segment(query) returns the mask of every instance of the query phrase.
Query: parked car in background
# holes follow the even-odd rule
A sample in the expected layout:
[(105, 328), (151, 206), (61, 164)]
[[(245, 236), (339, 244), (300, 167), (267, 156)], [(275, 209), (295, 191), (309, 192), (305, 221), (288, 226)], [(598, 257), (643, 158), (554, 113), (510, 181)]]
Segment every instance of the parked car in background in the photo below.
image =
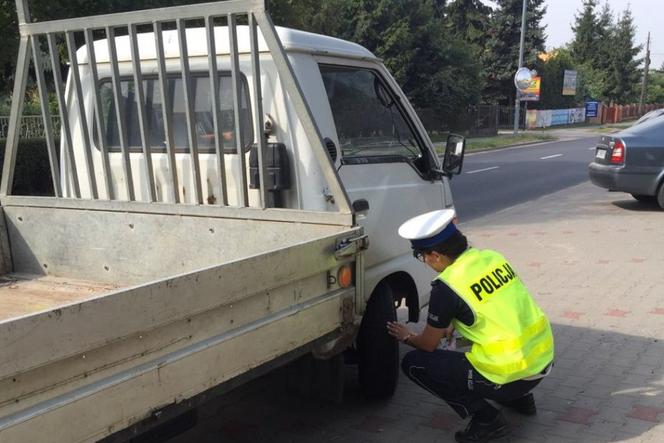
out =
[(614, 191), (629, 192), (634, 198), (640, 201), (656, 201), (660, 207), (664, 210), (664, 117), (655, 117), (617, 133), (601, 137), (595, 151), (595, 157), (588, 170), (590, 179), (595, 185)]

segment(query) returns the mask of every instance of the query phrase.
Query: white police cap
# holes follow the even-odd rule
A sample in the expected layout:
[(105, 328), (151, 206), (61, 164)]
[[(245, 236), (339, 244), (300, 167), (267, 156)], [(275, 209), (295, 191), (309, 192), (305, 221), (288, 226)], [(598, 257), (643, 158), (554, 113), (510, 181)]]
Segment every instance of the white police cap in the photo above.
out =
[(412, 248), (421, 249), (431, 247), (446, 240), (452, 236), (457, 229), (453, 221), (456, 215), (454, 209), (445, 209), (429, 212), (412, 218), (405, 222), (399, 227), (398, 232), (400, 236), (411, 241)]

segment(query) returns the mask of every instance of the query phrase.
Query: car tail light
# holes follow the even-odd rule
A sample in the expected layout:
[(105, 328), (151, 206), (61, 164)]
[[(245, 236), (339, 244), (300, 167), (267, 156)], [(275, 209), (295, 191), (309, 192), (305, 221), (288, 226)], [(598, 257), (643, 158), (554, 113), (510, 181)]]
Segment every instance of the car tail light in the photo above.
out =
[(610, 159), (610, 163), (615, 164), (623, 164), (625, 159), (625, 146), (621, 139), (616, 139), (613, 143), (613, 147)]

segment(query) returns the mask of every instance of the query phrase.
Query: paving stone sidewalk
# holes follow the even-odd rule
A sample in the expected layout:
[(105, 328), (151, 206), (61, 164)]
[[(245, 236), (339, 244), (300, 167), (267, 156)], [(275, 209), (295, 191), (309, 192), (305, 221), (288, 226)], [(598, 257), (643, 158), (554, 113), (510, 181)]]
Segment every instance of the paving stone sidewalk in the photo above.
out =
[[(504, 411), (513, 428), (512, 437), (503, 441), (524, 442), (662, 442), (664, 438), (664, 215), (656, 207), (635, 203), (627, 195), (606, 193), (587, 183), (461, 226), (475, 247), (497, 249), (508, 258), (551, 319), (556, 343), (556, 365), (553, 372), (535, 390), (539, 413), (534, 417), (523, 417)], [(402, 377), (395, 395), (389, 402), (368, 404), (357, 394), (357, 387), (349, 384), (344, 404), (334, 405), (284, 394), (276, 378), (266, 377), (234, 392), (225, 401), (207, 408), (199, 418), (200, 426), (172, 441), (177, 442), (328, 442), (452, 442), (454, 431), (465, 426), (446, 404)]]

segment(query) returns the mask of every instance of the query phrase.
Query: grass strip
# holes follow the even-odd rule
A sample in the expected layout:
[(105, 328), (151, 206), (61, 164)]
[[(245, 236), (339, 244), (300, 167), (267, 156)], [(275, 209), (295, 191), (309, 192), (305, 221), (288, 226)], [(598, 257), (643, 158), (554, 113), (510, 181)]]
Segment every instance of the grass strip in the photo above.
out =
[[(468, 138), (466, 141), (466, 152), (470, 152), (474, 151), (496, 149), (514, 145), (534, 143), (556, 140), (555, 136), (548, 134), (535, 134), (530, 133), (526, 134), (508, 135), (506, 134), (487, 137)], [(445, 147), (445, 140), (435, 143), (437, 151), (441, 154), (444, 153)]]

